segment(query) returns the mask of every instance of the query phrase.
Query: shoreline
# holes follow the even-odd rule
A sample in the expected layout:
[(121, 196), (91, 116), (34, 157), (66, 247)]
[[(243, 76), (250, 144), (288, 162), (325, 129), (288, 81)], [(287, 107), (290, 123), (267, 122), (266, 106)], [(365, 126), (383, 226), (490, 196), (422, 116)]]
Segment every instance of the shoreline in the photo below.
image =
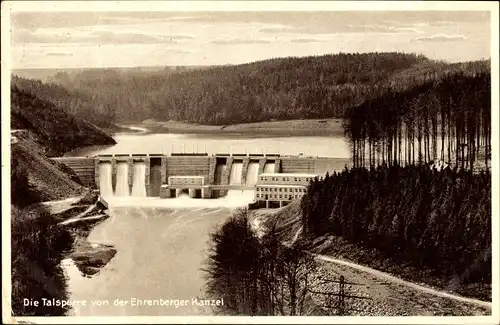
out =
[(188, 134), (196, 135), (227, 136), (248, 136), (252, 137), (269, 136), (280, 136), (284, 137), (299, 136), (343, 136), (344, 132), (341, 119), (333, 118), (327, 119), (306, 119), (294, 120), (272, 121), (227, 125), (208, 125), (196, 124), (173, 121), (166, 121), (146, 120), (139, 123), (132, 123), (120, 124), (118, 130), (109, 130), (113, 135), (126, 134), (141, 135), (155, 133)]

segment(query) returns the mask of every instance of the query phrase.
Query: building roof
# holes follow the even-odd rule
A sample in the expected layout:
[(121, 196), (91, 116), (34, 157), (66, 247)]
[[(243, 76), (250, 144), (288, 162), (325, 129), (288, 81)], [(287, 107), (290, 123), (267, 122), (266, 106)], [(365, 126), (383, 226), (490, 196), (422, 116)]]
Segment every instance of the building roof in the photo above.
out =
[(188, 175), (185, 176), (181, 175), (172, 175), (168, 177), (171, 178), (179, 178), (183, 179), (200, 178), (204, 178), (204, 176), (200, 176)]
[(290, 177), (317, 177), (320, 175), (316, 174), (300, 173), (263, 173), (258, 175), (258, 176), (273, 177), (279, 176)]
[(256, 187), (261, 187), (280, 188), (304, 188), (308, 186), (308, 184), (300, 185), (302, 184), (257, 184)]

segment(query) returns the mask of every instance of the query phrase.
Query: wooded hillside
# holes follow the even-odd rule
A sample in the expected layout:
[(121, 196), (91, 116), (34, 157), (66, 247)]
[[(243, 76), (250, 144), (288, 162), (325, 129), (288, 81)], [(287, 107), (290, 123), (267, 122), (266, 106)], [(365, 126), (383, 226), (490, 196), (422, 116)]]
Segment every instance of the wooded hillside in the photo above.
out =
[[(491, 175), (488, 171), (475, 174), (470, 171), (446, 168), (442, 170), (432, 169), (427, 166), (410, 166), (402, 167), (398, 166), (384, 167), (380, 166), (373, 169), (357, 168), (329, 175), (322, 180), (315, 180), (309, 187), (307, 193), (302, 200), (302, 220), (307, 236), (312, 239), (325, 235), (339, 236), (351, 242), (360, 244), (366, 249), (375, 249), (396, 264), (409, 264), (432, 279), (421, 279), (425, 282), (434, 282), (440, 278), (441, 286), (452, 285), (453, 289), (468, 295), (475, 295), (483, 299), (491, 299)], [(472, 284), (487, 287), (478, 294), (463, 289)]]
[(118, 122), (137, 122), (150, 118), (216, 125), (266, 121), (276, 119), (343, 117), (347, 109), (377, 98), (391, 90), (399, 92), (413, 88), (431, 79), (436, 80), (455, 71), (490, 65), (486, 61), (458, 64), (450, 64), (432, 61), (420, 55), (397, 53), (381, 53), (341, 54), (299, 58), (280, 58), (240, 65), (193, 69), (156, 71), (136, 73), (112, 69), (82, 71), (76, 75), (58, 74), (53, 80), (60, 86), (29, 82), (25, 79), (14, 78), (14, 82), (21, 89), (45, 96), (52, 101), (57, 100), (66, 103), (74, 114), (99, 117)]
[(60, 155), (65, 152), (80, 147), (90, 145), (98, 145), (115, 144), (115, 141), (100, 129), (94, 125), (87, 121), (71, 114), (49, 102), (41, 99), (30, 93), (20, 90), (14, 85), (11, 89), (11, 127), (13, 130), (18, 129), (28, 130), (32, 132), (36, 135), (40, 145), (46, 150), (46, 154), (50, 156), (55, 155)]

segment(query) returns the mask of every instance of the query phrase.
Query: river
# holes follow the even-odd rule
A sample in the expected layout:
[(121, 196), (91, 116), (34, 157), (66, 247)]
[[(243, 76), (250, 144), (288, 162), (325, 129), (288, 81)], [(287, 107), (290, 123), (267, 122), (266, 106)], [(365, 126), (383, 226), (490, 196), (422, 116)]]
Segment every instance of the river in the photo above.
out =
[[(212, 313), (209, 307), (200, 307), (192, 303), (192, 298), (203, 297), (204, 281), (202, 267), (206, 257), (210, 233), (230, 216), (236, 207), (245, 205), (253, 199), (253, 191), (233, 191), (226, 198), (205, 200), (182, 197), (164, 200), (157, 198), (112, 198), (108, 200), (110, 217), (92, 230), (88, 238), (91, 243), (101, 243), (115, 246), (117, 253), (112, 260), (95, 275), (84, 278), (70, 259), (62, 262), (68, 281), (69, 300), (87, 300), (87, 305), (73, 308), (71, 314), (78, 316), (133, 316), (208, 315)], [(173, 151), (219, 153), (264, 153), (297, 154), (349, 158), (347, 147), (342, 138), (320, 137), (269, 137), (263, 138), (239, 136), (226, 137), (203, 135), (155, 134), (141, 132), (132, 134), (122, 133), (114, 135), (117, 144), (113, 146), (83, 148), (68, 154), (75, 156), (94, 155), (100, 153), (160, 153), (167, 154)], [(187, 300), (186, 306), (131, 306), (134, 298), (144, 300)], [(115, 305), (116, 300), (121, 300), (123, 305)], [(91, 302), (100, 303), (104, 305), (95, 305)]]

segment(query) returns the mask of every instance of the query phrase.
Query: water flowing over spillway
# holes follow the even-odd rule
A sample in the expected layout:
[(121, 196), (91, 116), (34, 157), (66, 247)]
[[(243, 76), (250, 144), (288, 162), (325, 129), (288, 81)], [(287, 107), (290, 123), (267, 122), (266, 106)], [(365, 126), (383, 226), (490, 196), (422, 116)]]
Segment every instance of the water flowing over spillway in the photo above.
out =
[(115, 195), (121, 197), (130, 195), (129, 191), (128, 174), (128, 163), (126, 162), (118, 162), (116, 166), (117, 170), (116, 179), (116, 184)]
[(274, 173), (275, 171), (275, 163), (266, 163), (264, 167), (264, 173)]
[(217, 186), (218, 185), (222, 184), (222, 176), (227, 169), (225, 162), (224, 164), (217, 164), (216, 166), (215, 173), (215, 177), (214, 182)]
[(257, 162), (250, 162), (248, 166), (245, 185), (249, 186), (253, 186), (257, 183), (259, 167), (259, 163)]
[(231, 167), (230, 180), (229, 184), (232, 185), (242, 185), (242, 181), (241, 177), (242, 175), (242, 171), (243, 163), (241, 162), (233, 162), (232, 166)]
[(100, 185), (100, 192), (103, 197), (109, 197), (113, 196), (112, 177), (112, 167), (111, 163), (100, 163), (99, 166), (100, 182), (99, 187)]
[(133, 168), (133, 175), (132, 196), (137, 197), (146, 197), (145, 176), (145, 171), (146, 167), (144, 162), (140, 162), (138, 163), (134, 163)]

